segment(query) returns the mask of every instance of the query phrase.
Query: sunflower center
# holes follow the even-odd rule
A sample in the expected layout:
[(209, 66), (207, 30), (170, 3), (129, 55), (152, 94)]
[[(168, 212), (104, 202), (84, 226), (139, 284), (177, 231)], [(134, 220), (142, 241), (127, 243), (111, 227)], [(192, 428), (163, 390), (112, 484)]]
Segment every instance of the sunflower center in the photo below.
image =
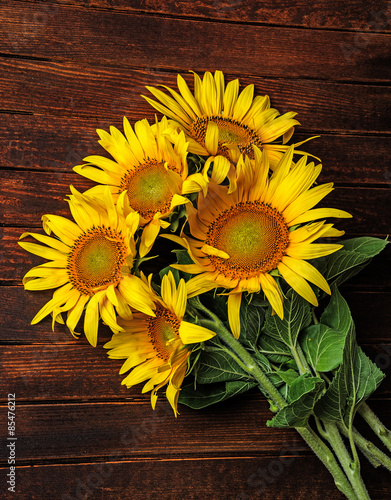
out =
[(128, 252), (127, 247), (121, 234), (111, 229), (104, 227), (94, 227), (80, 236), (75, 242), (68, 258), (67, 269), (70, 280), (75, 287), (83, 294), (92, 296), (97, 290), (106, 288), (110, 285), (118, 282), (121, 277), (121, 269), (125, 263)]
[(261, 202), (256, 201), (252, 202), (241, 202), (219, 214), (209, 227), (205, 243), (228, 254), (229, 258), (225, 259), (215, 256), (208, 257), (219, 271), (227, 277), (244, 279), (253, 277), (276, 268), (284, 255), (289, 243), (289, 231), (282, 214), (270, 206)]
[(179, 330), (180, 322), (175, 314), (159, 305), (157, 305), (155, 312), (155, 316), (148, 319), (148, 329), (150, 338), (155, 350), (160, 358), (166, 361), (168, 361), (173, 352), (177, 349), (179, 345), (182, 345), (179, 335)]
[(143, 164), (134, 169), (127, 172), (121, 180), (120, 191), (127, 190), (129, 202), (131, 207), (138, 212), (146, 219), (152, 219), (157, 212), (165, 213), (170, 210), (171, 201), (174, 193), (172, 182), (170, 182), (170, 174), (165, 167), (164, 162), (155, 160), (148, 160)]
[(215, 123), (218, 127), (219, 131), (218, 144), (219, 144), (217, 153), (227, 157), (229, 148), (225, 145), (232, 146), (236, 146), (240, 152), (253, 158), (253, 145), (260, 147), (262, 146), (261, 140), (254, 130), (243, 124), (230, 118), (227, 118), (219, 116), (212, 116), (208, 117), (199, 117), (192, 125), (190, 132), (193, 137), (205, 147), (205, 137), (208, 124), (210, 121)]

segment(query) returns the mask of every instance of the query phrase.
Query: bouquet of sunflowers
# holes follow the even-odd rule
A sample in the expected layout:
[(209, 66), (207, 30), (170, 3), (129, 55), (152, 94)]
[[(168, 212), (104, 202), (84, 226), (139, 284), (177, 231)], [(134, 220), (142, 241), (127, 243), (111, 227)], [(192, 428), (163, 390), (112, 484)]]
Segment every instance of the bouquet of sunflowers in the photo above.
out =
[[(98, 184), (82, 194), (71, 186), (67, 201), (74, 221), (55, 215), (43, 215), (44, 234), (23, 233), (21, 247), (48, 260), (27, 272), (23, 281), (26, 290), (56, 289), (51, 299), (33, 318), (32, 325), (50, 314), (53, 322), (64, 323), (76, 338), (82, 329), (90, 344), (96, 347), (100, 320), (113, 331), (112, 339), (105, 346), (110, 358), (125, 360), (121, 370), (127, 388), (143, 382), (142, 392), (150, 392), (152, 408), (156, 406), (158, 390), (164, 388), (174, 414), (178, 415), (178, 401), (193, 408), (203, 408), (258, 386), (268, 400), (274, 416), (267, 422), (270, 427), (294, 427), (333, 475), (336, 485), (347, 498), (363, 500), (369, 497), (361, 476), (358, 450), (375, 466), (383, 465), (391, 470), (391, 458), (355, 430), (354, 417), (358, 411), (390, 451), (391, 435), (365, 402), (385, 376), (357, 345), (354, 324), (348, 306), (337, 287), (360, 270), (387, 245), (387, 241), (365, 237), (330, 243), (344, 234), (326, 219), (352, 217), (347, 211), (316, 206), (333, 188), (333, 184), (315, 184), (322, 167), (300, 148), (304, 142), (287, 145), (298, 122), (293, 111), (282, 115), (270, 106), (269, 96), (254, 96), (253, 84), (240, 91), (238, 79), (225, 83), (222, 71), (200, 77), (195, 73), (193, 93), (182, 76), (177, 79), (178, 90), (146, 87), (155, 99), (144, 97), (164, 117), (150, 125), (145, 118), (132, 125), (124, 118), (124, 134), (112, 126), (109, 133), (99, 129), (100, 145), (113, 157), (89, 156), (74, 171)], [(160, 249), (171, 249), (158, 259), (159, 271), (148, 275), (142, 270)]]

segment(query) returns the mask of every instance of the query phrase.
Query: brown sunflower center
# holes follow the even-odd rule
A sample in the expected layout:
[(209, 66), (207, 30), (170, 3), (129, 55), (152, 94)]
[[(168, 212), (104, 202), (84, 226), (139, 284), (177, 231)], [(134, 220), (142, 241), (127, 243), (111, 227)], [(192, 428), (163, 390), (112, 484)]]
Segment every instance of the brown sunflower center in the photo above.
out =
[(158, 356), (165, 361), (168, 361), (173, 352), (180, 346), (183, 346), (179, 336), (179, 332), (180, 322), (175, 314), (158, 304), (155, 311), (156, 316), (148, 319), (148, 330), (151, 341)]
[(190, 134), (205, 147), (205, 139), (208, 123), (213, 122), (218, 126), (219, 132), (218, 144), (219, 144), (217, 153), (228, 157), (228, 147), (225, 145), (237, 146), (240, 152), (253, 158), (253, 145), (260, 147), (262, 146), (261, 140), (254, 130), (243, 124), (230, 118), (227, 118), (219, 116), (211, 116), (209, 117), (199, 117), (191, 126)]
[(112, 284), (117, 283), (121, 277), (121, 269), (125, 263), (128, 252), (127, 247), (121, 234), (114, 230), (104, 227), (94, 227), (81, 235), (75, 242), (68, 257), (67, 270), (71, 283), (83, 294), (92, 296), (97, 290), (105, 288)]
[(228, 254), (228, 259), (210, 255), (210, 260), (221, 273), (228, 277), (244, 279), (253, 277), (276, 268), (284, 255), (289, 243), (289, 231), (282, 214), (270, 206), (261, 202), (256, 201), (252, 202), (241, 202), (219, 214), (210, 226), (205, 243)]
[(172, 183), (169, 173), (165, 167), (164, 162), (155, 160), (148, 160), (144, 163), (133, 170), (128, 171), (121, 180), (120, 191), (127, 190), (129, 202), (131, 207), (142, 215), (146, 219), (152, 219), (157, 212), (165, 213), (169, 212), (172, 198), (175, 193), (175, 188)]

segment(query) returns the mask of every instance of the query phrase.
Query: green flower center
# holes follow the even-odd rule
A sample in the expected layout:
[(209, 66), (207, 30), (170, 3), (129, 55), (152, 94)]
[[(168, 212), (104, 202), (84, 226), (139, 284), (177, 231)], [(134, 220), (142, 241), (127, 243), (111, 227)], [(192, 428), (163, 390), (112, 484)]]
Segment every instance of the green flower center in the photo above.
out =
[(68, 257), (67, 271), (71, 282), (81, 293), (92, 296), (95, 292), (119, 281), (121, 277), (121, 269), (125, 263), (129, 253), (123, 237), (117, 231), (104, 227), (93, 228), (83, 234), (76, 240)]
[(219, 214), (209, 227), (205, 243), (228, 254), (230, 258), (226, 259), (215, 256), (209, 257), (218, 270), (226, 276), (242, 279), (250, 278), (275, 269), (285, 253), (289, 243), (289, 231), (282, 214), (270, 206), (255, 200), (254, 202), (241, 202)]
[(157, 212), (164, 214), (170, 211), (171, 201), (177, 190), (173, 184), (171, 174), (165, 167), (164, 162), (159, 162), (155, 160), (149, 160), (143, 164), (134, 169), (127, 172), (121, 181), (120, 187), (120, 191), (127, 190), (128, 197), (130, 206), (143, 217), (148, 220), (152, 219)]

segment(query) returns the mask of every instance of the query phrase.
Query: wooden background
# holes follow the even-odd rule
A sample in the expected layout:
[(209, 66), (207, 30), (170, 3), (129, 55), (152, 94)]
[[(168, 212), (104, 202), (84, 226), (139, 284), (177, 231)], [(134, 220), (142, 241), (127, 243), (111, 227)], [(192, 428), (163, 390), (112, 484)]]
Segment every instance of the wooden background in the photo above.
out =
[[(88, 154), (102, 154), (94, 129), (121, 125), (124, 114), (133, 122), (142, 118), (154, 119), (154, 110), (140, 97), (145, 85), (175, 85), (177, 72), (224, 70), (228, 80), (239, 76), (242, 84), (255, 83), (257, 94), (267, 93), (280, 112), (295, 110), (302, 125), (294, 137), (322, 134), (307, 147), (324, 161), (321, 182), (335, 181), (336, 189), (327, 199), (327, 205), (349, 210), (355, 218), (336, 224), (347, 231), (347, 237), (366, 235), (385, 237), (390, 230), (391, 173), (390, 156), (390, 46), (391, 4), (372, 0), (328, 1), (175, 0), (90, 0), (24, 1), (2, 0), (0, 10), (0, 144), (1, 196), (0, 345), (2, 366), (0, 383), (1, 497), (7, 498), (6, 402), (8, 393), (16, 393), (16, 495), (18, 499), (233, 499), (341, 499), (329, 475), (293, 430), (266, 429), (265, 422), (271, 416), (266, 401), (255, 391), (201, 412), (182, 407), (176, 420), (163, 396), (155, 413), (151, 410), (148, 395), (141, 395), (139, 387), (128, 390), (120, 385), (119, 361), (109, 360), (101, 344), (110, 337), (103, 329), (99, 346), (93, 350), (84, 339), (77, 341), (60, 325), (52, 333), (49, 319), (30, 327), (31, 318), (51, 296), (51, 292), (25, 292), (20, 284), (24, 273), (42, 260), (23, 251), (16, 243), (21, 232), (41, 229), (40, 217), (44, 212), (69, 216), (64, 199), (71, 183), (81, 190), (93, 185), (70, 170)], [(389, 376), (370, 400), (371, 407), (390, 425), (391, 346), (390, 341), (391, 252), (387, 250), (342, 290), (356, 321), (360, 345)], [(373, 500), (389, 498), (389, 474), (364, 465), (363, 474)]]

